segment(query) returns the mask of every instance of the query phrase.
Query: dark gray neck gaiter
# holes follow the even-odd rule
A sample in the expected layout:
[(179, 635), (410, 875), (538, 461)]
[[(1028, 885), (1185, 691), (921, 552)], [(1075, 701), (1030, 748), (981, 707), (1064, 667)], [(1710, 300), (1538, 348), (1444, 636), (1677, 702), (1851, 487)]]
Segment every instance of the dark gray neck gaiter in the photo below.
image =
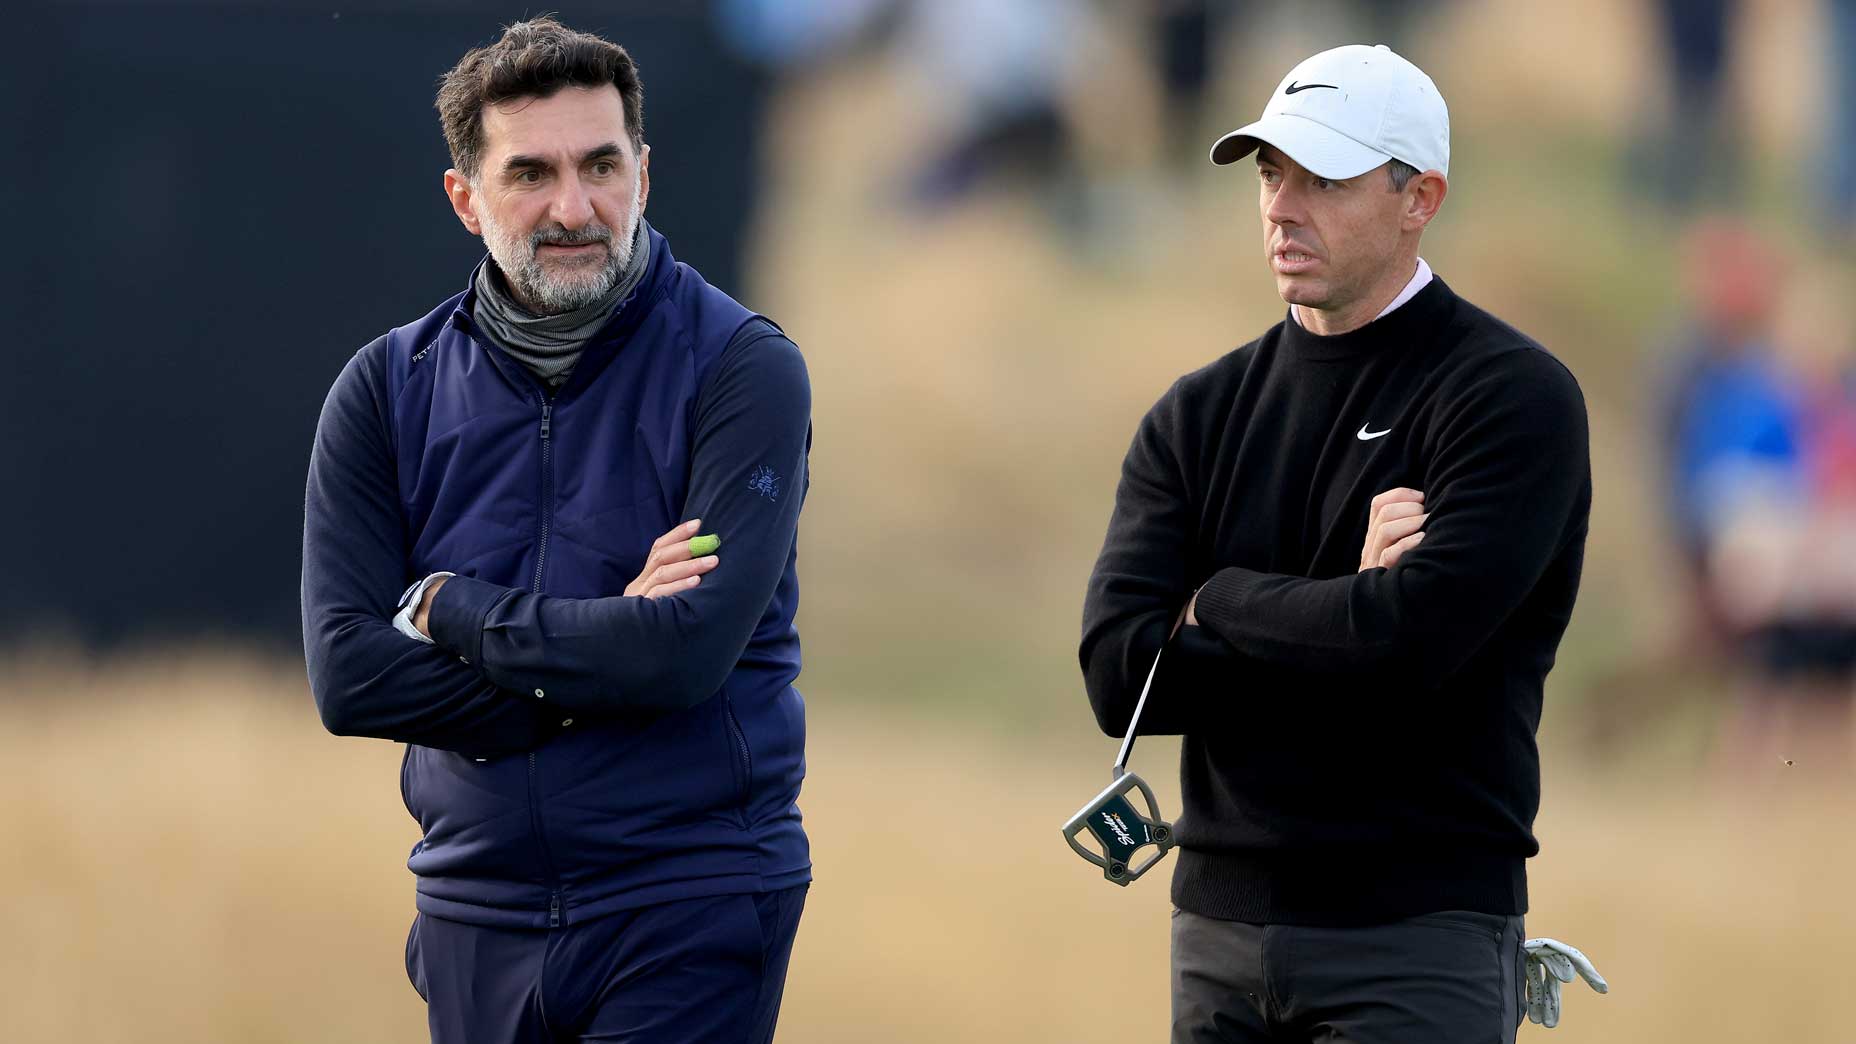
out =
[(624, 299), (639, 285), (648, 266), (650, 245), (645, 223), (640, 220), (635, 231), (630, 262), (610, 290), (599, 299), (577, 310), (556, 315), (535, 316), (515, 300), (493, 260), (483, 264), (476, 279), (472, 318), (491, 339), (553, 389), (565, 383), (589, 339), (610, 319)]

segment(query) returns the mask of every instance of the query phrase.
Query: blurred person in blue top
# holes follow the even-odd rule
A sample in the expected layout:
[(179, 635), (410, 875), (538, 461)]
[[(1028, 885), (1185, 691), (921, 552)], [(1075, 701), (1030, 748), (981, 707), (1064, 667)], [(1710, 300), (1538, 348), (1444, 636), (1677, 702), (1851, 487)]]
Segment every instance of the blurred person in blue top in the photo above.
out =
[(1739, 222), (1713, 218), (1696, 226), (1688, 240), (1688, 281), (1696, 315), (1671, 368), (1663, 411), (1669, 513), (1699, 610), (1698, 644), (1725, 658), (1737, 677), (1734, 710), (1721, 736), (1721, 758), (1737, 775), (1804, 760), (1811, 771), (1847, 763), (1849, 691), (1856, 671), (1856, 568), (1850, 567), (1852, 488), (1850, 399), (1839, 359), (1851, 331), (1825, 278), (1786, 266), (1772, 246)]
[[(1770, 341), (1783, 266), (1777, 252), (1742, 221), (1718, 215), (1695, 223), (1683, 238), (1681, 267), (1686, 313), (1662, 348), (1654, 378), (1656, 439), (1663, 478), (1664, 511), (1687, 590), (1684, 601), (1692, 610), (1687, 642), (1695, 652), (1713, 651), (1724, 638), (1728, 627), (1705, 579), (1708, 536), (1703, 475), (1725, 449), (1750, 444), (1764, 458), (1793, 456), (1783, 397), (1771, 393), (1781, 384)], [(1708, 415), (1706, 403), (1719, 398), (1735, 399), (1731, 417), (1712, 425), (1696, 421)], [(1761, 425), (1760, 416), (1779, 421)]]
[(1764, 368), (1731, 370), (1719, 375), (1692, 404), (1690, 443), (1703, 451), (1697, 473), (1698, 503), (1707, 535), (1706, 571), (1713, 597), (1745, 654), (1736, 707), (1722, 738), (1722, 758), (1736, 774), (1769, 774), (1782, 765), (1815, 777), (1835, 776), (1852, 765), (1851, 709), (1856, 690), (1856, 406), (1847, 362), (1852, 333), (1839, 282), (1817, 270), (1788, 281)]
[(802, 356), (777, 327), (705, 282), (642, 217), (651, 188), (639, 73), (623, 47), (544, 18), (510, 25), (496, 42), (470, 52), (443, 78), (436, 103), (453, 162), (442, 183), (458, 220), (489, 249), (456, 296), (361, 348), (334, 383), (317, 428), (307, 486), (301, 599), (310, 685), (329, 731), (405, 742), (401, 795), (423, 832), (407, 863), (417, 878), (417, 915), (406, 945), (407, 973), (425, 1002), (433, 1041), (769, 1041), (811, 869), (796, 799), (804, 773), (795, 555), (797, 522), (808, 481), (810, 391)]

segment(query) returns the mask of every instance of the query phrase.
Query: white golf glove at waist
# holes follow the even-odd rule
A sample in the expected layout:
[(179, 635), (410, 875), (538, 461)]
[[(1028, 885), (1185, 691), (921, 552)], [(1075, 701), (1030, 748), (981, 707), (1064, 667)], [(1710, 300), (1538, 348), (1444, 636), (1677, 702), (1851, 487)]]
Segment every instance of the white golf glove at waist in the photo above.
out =
[(1524, 941), (1527, 1015), (1530, 1021), (1551, 1029), (1558, 1024), (1561, 1008), (1561, 984), (1572, 982), (1576, 975), (1584, 979), (1594, 991), (1601, 994), (1608, 993), (1608, 984), (1582, 952), (1571, 946), (1550, 938), (1532, 938)]

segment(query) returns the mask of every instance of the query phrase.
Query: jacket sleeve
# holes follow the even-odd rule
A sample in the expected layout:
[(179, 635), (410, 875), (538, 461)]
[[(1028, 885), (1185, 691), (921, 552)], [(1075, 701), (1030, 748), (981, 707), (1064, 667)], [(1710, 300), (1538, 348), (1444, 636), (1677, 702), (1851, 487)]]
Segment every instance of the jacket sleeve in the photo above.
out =
[(1200, 588), (1195, 614), (1201, 625), (1251, 661), (1306, 674), (1355, 676), (1426, 689), (1455, 672), (1517, 608), (1568, 543), (1584, 537), (1590, 498), (1587, 421), (1582, 397), (1569, 372), (1546, 352), (1530, 348), (1504, 354), (1472, 373), (1441, 411), (1426, 476), (1426, 537), (1391, 569), (1375, 568), (1334, 578), (1314, 579), (1233, 567), (1220, 569)]
[(704, 519), (703, 530), (721, 536), (720, 563), (690, 591), (653, 600), (623, 595), (578, 600), (535, 594), (460, 576), (447, 581), (433, 598), (429, 616), (431, 634), (439, 645), (466, 656), (497, 683), (520, 692), (543, 692), (548, 703), (586, 713), (675, 710), (695, 705), (718, 691), (740, 657), (795, 552), (798, 519), (806, 490), (811, 398), (806, 368), (797, 346), (764, 322), (728, 348), (698, 400), (693, 426), (690, 482), (684, 515)]
[(520, 752), (536, 747), (549, 731), (540, 708), (499, 688), (456, 655), (409, 639), (391, 626), (398, 597), (407, 580), (403, 520), (398, 501), (386, 408), (383, 342), (377, 342), (350, 360), (326, 398), (313, 445), (306, 491), (301, 595), (305, 654), (311, 688), (325, 726), (334, 734), (383, 738), (479, 756)]

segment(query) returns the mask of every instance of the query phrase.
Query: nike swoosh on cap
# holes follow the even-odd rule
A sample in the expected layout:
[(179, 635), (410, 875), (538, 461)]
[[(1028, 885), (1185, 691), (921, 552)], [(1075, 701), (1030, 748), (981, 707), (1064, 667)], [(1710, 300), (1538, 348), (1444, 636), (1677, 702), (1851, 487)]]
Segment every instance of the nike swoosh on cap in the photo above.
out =
[(1336, 85), (1314, 83), (1298, 85), (1292, 81), (1290, 85), (1284, 90), (1285, 95), (1291, 95), (1305, 90), (1318, 88), (1339, 89)]
[(1375, 432), (1368, 432), (1368, 425), (1363, 425), (1361, 429), (1356, 433), (1356, 438), (1362, 441), (1367, 441), (1381, 437), (1389, 433), (1391, 429), (1386, 429)]

